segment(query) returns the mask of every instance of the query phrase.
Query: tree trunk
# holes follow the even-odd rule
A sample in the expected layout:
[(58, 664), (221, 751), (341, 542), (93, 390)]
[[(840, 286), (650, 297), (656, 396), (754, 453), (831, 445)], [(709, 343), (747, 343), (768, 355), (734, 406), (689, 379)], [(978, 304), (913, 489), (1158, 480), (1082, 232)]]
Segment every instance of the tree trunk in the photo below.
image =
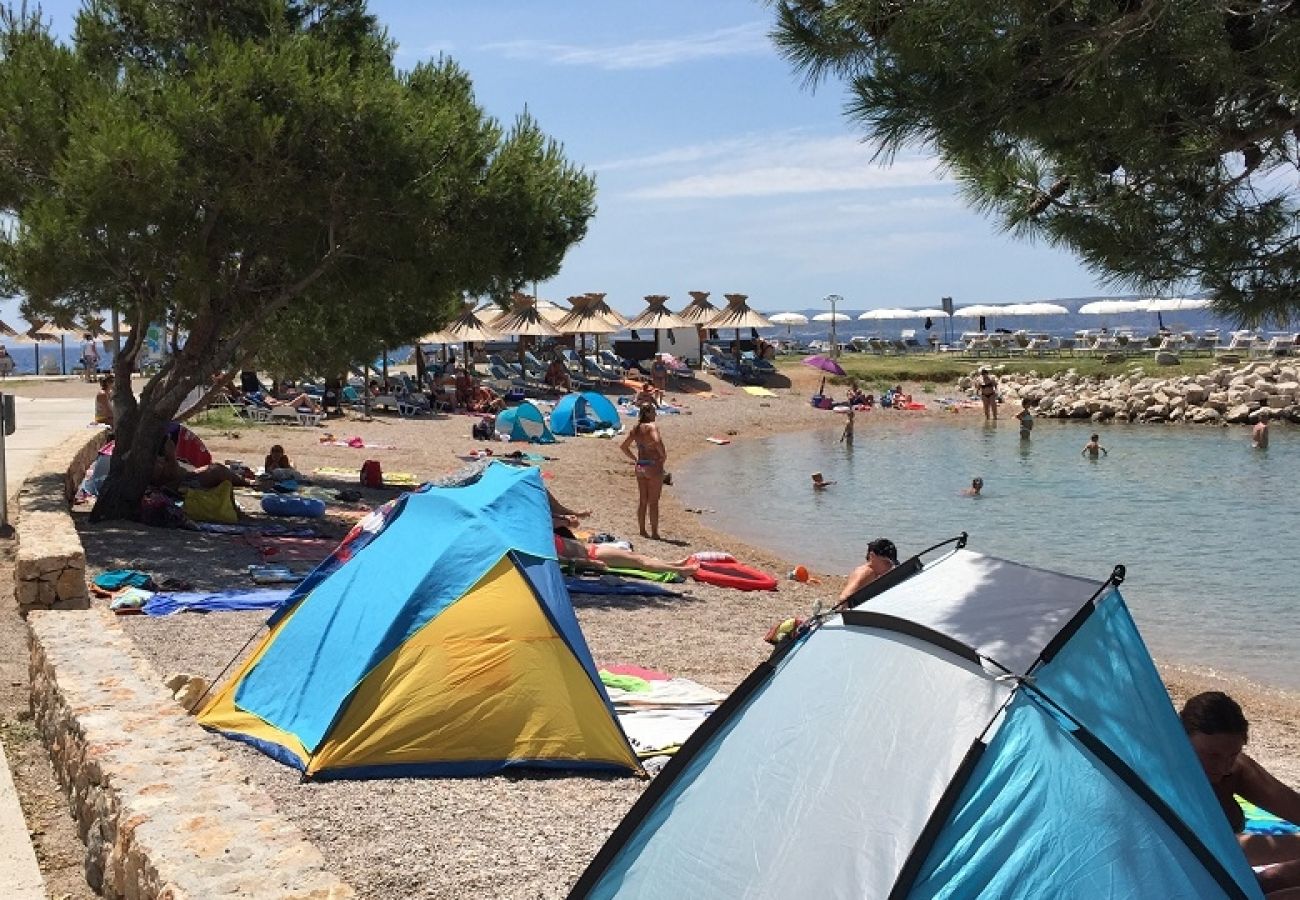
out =
[(90, 515), (90, 521), (121, 519), (134, 520), (139, 518), (140, 504), (152, 477), (158, 451), (163, 442), (166, 427), (191, 389), (204, 382), (211, 363), (204, 363), (200, 354), (187, 346), (177, 353), (170, 355), (162, 370), (145, 385), (138, 400), (131, 391), (130, 370), (134, 360), (125, 355), (115, 362), (116, 382), (114, 396), (115, 422), (113, 455), (109, 473)]
[(135, 520), (139, 518), (141, 501), (153, 475), (157, 452), (163, 441), (168, 418), (150, 412), (140, 405), (135, 405), (118, 419), (114, 432), (115, 443), (108, 477), (103, 484), (90, 516), (91, 521), (120, 519)]

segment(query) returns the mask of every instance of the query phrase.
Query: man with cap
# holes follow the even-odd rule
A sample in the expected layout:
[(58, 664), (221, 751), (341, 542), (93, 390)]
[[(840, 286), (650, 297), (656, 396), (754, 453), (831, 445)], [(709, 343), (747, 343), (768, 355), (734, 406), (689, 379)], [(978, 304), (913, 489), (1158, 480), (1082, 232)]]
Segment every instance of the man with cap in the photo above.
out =
[(853, 570), (839, 596), (839, 604), (843, 605), (853, 597), (858, 591), (898, 565), (897, 551), (893, 542), (886, 538), (877, 538), (867, 545), (866, 562)]
[(992, 373), (988, 366), (981, 366), (977, 382), (978, 393), (981, 399), (986, 420), (997, 421), (997, 379)]

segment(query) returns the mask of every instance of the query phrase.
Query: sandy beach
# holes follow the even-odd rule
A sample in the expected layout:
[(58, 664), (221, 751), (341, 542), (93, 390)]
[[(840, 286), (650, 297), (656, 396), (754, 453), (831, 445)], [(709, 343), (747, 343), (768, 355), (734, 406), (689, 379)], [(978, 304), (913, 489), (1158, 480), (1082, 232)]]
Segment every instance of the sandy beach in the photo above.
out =
[[(302, 784), (296, 772), (236, 743), (204, 735), (219, 743), (308, 835), (364, 897), (561, 897), (646, 784), (638, 779), (519, 775), (463, 780), (401, 780)], [(820, 584), (800, 584), (783, 576), (796, 563), (710, 529), (710, 511), (692, 511), (688, 485), (665, 488), (660, 541), (637, 538), (634, 471), (614, 440), (582, 437), (539, 448), (550, 458), (540, 465), (555, 496), (573, 508), (592, 510), (589, 527), (632, 539), (638, 551), (672, 560), (699, 550), (723, 550), (782, 577), (779, 592), (754, 595), (690, 582), (682, 599), (574, 598), (580, 622), (597, 663), (636, 663), (729, 691), (768, 653), (761, 635), (777, 620), (806, 613), (817, 600), (833, 600), (842, 579), (819, 572)], [(240, 459), (256, 467), (272, 443), (282, 443), (297, 468), (309, 477), (320, 466), (357, 471), (365, 459), (379, 459), (386, 473), (411, 472), (422, 480), (449, 473), (465, 464), (458, 457), (483, 444), (470, 440), (471, 417), (453, 416), (435, 419), (330, 420), (325, 427), (248, 426), (226, 431), (195, 425), (217, 460)], [(668, 400), (683, 411), (659, 419), (671, 469), (695, 453), (728, 453), (731, 447), (707, 442), (710, 435), (739, 442), (783, 431), (839, 428), (841, 420), (806, 403), (820, 373), (785, 369), (773, 396), (756, 396), (706, 377), (692, 392), (669, 392)], [(247, 585), (246, 567), (261, 560), (252, 548), (231, 536), (151, 529), (126, 523), (88, 524), (83, 511), (76, 513), (92, 570), (131, 567), (193, 582), (199, 588)], [(264, 612), (121, 619), (162, 675), (183, 671), (214, 679), (259, 629)], [(1300, 785), (1300, 697), (1194, 668), (1161, 666), (1175, 703), (1200, 690), (1222, 688), (1239, 698), (1252, 722), (1250, 750), (1288, 783)], [(86, 396), (88, 419), (92, 387), (72, 382), (17, 385), (19, 395)], [(326, 432), (341, 440), (355, 436), (392, 449), (355, 449), (321, 444)], [(342, 535), (357, 513), (346, 508), (325, 523), (331, 534)], [(321, 476), (319, 484), (356, 487), (356, 477)], [(365, 491), (366, 503), (379, 503), (393, 492)], [(244, 510), (256, 511), (254, 499), (239, 497)], [(860, 416), (857, 428), (870, 429), (870, 416)], [(515, 448), (495, 443), (496, 453)]]

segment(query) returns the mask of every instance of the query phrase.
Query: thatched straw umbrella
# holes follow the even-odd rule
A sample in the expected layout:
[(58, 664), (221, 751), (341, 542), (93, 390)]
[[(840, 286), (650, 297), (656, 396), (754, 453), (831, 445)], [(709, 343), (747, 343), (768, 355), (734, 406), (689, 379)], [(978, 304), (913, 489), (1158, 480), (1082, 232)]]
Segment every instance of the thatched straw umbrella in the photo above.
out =
[(628, 323), (627, 327), (631, 330), (635, 331), (644, 329), (656, 332), (656, 349), (658, 345), (657, 333), (662, 330), (690, 327), (693, 323), (667, 309), (666, 304), (669, 298), (665, 295), (647, 295), (645, 298), (647, 306), (640, 314)]
[(526, 295), (515, 294), (513, 308), (490, 323), (492, 329), (504, 335), (513, 335), (519, 338), (519, 359), (525, 382), (529, 371), (524, 363), (523, 356), (527, 349), (527, 337), (560, 336), (561, 331), (549, 322), (537, 307), (535, 298)]
[[(581, 356), (585, 351), (585, 335), (612, 334), (622, 330), (622, 324), (608, 313), (612, 313), (599, 296), (588, 294), (568, 298), (573, 309), (554, 325), (562, 334), (578, 336), (580, 341), (579, 350)], [(600, 310), (601, 305), (606, 310)]]
[(724, 295), (729, 304), (705, 325), (710, 329), (734, 328), (736, 332), (736, 361), (739, 365), (739, 351), (740, 329), (745, 328), (757, 329), (774, 327), (766, 317), (750, 308), (747, 303), (747, 294), (730, 293)]

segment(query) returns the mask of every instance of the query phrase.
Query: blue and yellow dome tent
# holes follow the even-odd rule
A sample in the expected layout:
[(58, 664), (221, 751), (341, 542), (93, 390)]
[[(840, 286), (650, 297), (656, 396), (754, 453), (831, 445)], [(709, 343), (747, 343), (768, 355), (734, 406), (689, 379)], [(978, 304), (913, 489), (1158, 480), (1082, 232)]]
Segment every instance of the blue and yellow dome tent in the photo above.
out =
[(248, 743), (315, 778), (479, 775), (517, 767), (641, 771), (602, 686), (573, 611), (554, 552), (547, 495), (538, 471), (495, 463), (487, 467), (475, 483), (453, 488), (426, 487), (402, 496), (358, 525), (338, 549), (272, 616), (268, 636), (198, 717), (202, 725)]
[(550, 427), (555, 434), (566, 436), (574, 436), (578, 434), (582, 420), (589, 420), (593, 425), (588, 431), (601, 426), (621, 430), (621, 422), (618, 410), (612, 402), (602, 394), (592, 391), (585, 391), (567, 394), (558, 401), (550, 416)]

